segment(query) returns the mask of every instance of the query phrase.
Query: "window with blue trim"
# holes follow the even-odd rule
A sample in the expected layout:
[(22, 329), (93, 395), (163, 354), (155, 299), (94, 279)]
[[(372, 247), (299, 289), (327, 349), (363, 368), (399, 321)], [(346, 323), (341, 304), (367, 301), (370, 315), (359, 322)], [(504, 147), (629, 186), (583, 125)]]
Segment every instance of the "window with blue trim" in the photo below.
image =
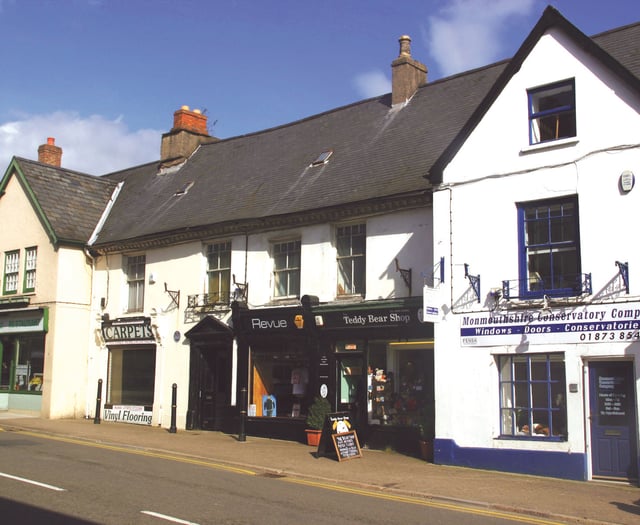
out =
[(520, 289), (519, 296), (523, 298), (541, 298), (545, 295), (550, 296), (573, 296), (582, 294), (583, 280), (579, 252), (578, 197), (572, 196), (567, 198), (523, 203), (518, 204), (520, 264)]
[(528, 99), (530, 144), (532, 145), (565, 138), (576, 137), (576, 129), (575, 86), (575, 81), (572, 79), (532, 89), (527, 91)]
[(510, 355), (498, 356), (500, 388), (500, 403), (501, 435), (507, 437), (526, 437), (567, 439), (566, 391), (564, 353), (554, 353), (550, 354)]

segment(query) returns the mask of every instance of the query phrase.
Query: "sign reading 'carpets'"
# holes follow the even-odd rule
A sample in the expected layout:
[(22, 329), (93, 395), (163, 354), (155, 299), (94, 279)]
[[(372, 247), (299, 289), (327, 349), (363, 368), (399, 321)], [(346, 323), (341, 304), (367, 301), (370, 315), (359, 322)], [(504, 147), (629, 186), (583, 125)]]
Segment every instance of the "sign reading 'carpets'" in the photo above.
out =
[(138, 344), (155, 343), (154, 334), (150, 322), (150, 318), (144, 317), (137, 317), (135, 318), (124, 318), (103, 322), (102, 327), (102, 332), (104, 339), (107, 344)]

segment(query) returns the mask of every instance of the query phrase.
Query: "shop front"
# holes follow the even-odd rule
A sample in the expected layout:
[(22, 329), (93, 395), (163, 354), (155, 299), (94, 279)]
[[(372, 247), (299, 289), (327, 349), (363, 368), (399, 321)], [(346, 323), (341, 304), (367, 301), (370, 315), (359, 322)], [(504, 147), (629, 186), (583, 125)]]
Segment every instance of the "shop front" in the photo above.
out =
[(241, 403), (246, 399), (247, 414), (245, 430), (247, 434), (300, 441), (305, 439), (305, 421), (307, 409), (318, 391), (315, 379), (317, 366), (317, 355), (315, 343), (308, 328), (308, 318), (301, 306), (290, 306), (250, 309), (240, 303), (234, 303), (233, 308), (233, 330), (237, 339), (238, 357), (238, 386)]
[(45, 336), (48, 329), (48, 309), (15, 309), (0, 311), (0, 359), (1, 363), (0, 382), (0, 410), (12, 410), (36, 412), (40, 412), (42, 403), (42, 392), (44, 379)]
[(152, 424), (156, 370), (156, 342), (149, 317), (132, 317), (112, 320), (102, 320), (102, 334), (108, 350), (107, 379), (104, 394), (103, 420), (108, 421), (148, 425)]
[(434, 430), (434, 393), (433, 324), (422, 321), (422, 297), (346, 304), (336, 303), (319, 305), (312, 307), (312, 318), (319, 349), (319, 383), (326, 386), (328, 398), (336, 411), (349, 412), (351, 421), (355, 423), (361, 442), (372, 448), (392, 448), (404, 453), (419, 454), (419, 441), (432, 442)]
[[(637, 398), (640, 381), (640, 302), (596, 303), (573, 306), (520, 310), (516, 312), (475, 312), (461, 316), (459, 332), (461, 350), (467, 354), (468, 364), (473, 358), (496, 364), (489, 368), (493, 374), (479, 375), (477, 366), (464, 372), (464, 382), (475, 384), (477, 403), (496, 407), (497, 428), (487, 421), (486, 429), (495, 428), (492, 434), (477, 431), (471, 440), (450, 431), (452, 438), (435, 440), (436, 459), (439, 463), (470, 466), (581, 480), (602, 479), (621, 481), (637, 480), (639, 468), (638, 440), (640, 415)], [(448, 391), (438, 398), (445, 410)], [(447, 352), (452, 361), (456, 352)], [(464, 359), (459, 356), (452, 367)]]

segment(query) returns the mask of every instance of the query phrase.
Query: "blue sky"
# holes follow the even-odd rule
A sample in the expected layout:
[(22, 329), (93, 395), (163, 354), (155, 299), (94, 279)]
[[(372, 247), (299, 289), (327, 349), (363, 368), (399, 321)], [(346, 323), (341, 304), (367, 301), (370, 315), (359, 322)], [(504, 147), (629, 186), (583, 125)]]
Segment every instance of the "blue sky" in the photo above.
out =
[(633, 0), (263, 0), (0, 0), (0, 66), (3, 76), (0, 86), (0, 176), (14, 155), (37, 159), (37, 147), (51, 135), (63, 149), (63, 167), (100, 174), (158, 159), (161, 134), (171, 129), (174, 111), (184, 105), (207, 111), (210, 133), (223, 139), (287, 123), (390, 91), (390, 63), (399, 55), (398, 37), (406, 33), (412, 37), (412, 56), (427, 65), (430, 81), (512, 56), (550, 3), (585, 34), (591, 35), (640, 20), (640, 2)]

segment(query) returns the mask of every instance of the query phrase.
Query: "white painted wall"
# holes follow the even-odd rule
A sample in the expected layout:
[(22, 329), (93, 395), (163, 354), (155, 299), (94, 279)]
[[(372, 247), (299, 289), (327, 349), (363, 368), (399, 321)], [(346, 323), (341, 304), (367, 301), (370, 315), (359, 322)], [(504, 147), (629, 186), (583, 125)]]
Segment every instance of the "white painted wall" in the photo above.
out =
[[(45, 339), (44, 381), (42, 391), (41, 413), (45, 417), (55, 418), (70, 417), (82, 417), (86, 403), (85, 394), (90, 302), (91, 270), (81, 248), (64, 247), (54, 248), (16, 176), (9, 180), (0, 202), (0, 224), (7, 225), (0, 237), (0, 255), (4, 265), (4, 252), (20, 249), (20, 263), (19, 294), (30, 297), (30, 307), (47, 307), (49, 312), (49, 329)], [(37, 246), (36, 288), (34, 293), (22, 294), (25, 248)]]
[[(127, 313), (127, 291), (122, 254), (97, 257), (92, 296), (92, 333), (96, 341), (90, 353), (87, 393), (87, 412), (93, 415), (97, 381), (102, 377), (106, 389), (108, 351), (98, 336), (102, 314), (109, 313), (111, 318), (142, 315), (150, 317), (157, 330), (156, 386), (153, 423), (168, 427), (170, 422), (171, 384), (178, 384), (177, 411), (177, 426), (184, 429), (188, 400), (189, 364), (189, 343), (183, 336), (200, 318), (185, 315), (188, 295), (206, 293), (206, 262), (204, 243), (232, 240), (232, 271), (238, 282), (249, 284), (249, 307), (256, 307), (279, 303), (273, 299), (273, 267), (271, 249), (273, 243), (301, 239), (301, 295), (316, 295), (324, 302), (336, 300), (337, 270), (333, 224), (323, 224), (284, 230), (193, 242), (146, 251), (146, 271), (144, 312)], [(367, 223), (367, 299), (417, 296), (422, 291), (422, 273), (430, 272), (432, 251), (430, 210), (418, 209), (362, 219)], [(413, 272), (411, 292), (395, 268), (396, 256), (402, 268), (411, 268)], [(179, 309), (172, 307), (170, 295), (165, 292), (164, 282), (169, 290), (181, 292)], [(177, 330), (182, 336), (179, 342), (174, 342), (173, 335)], [(101, 298), (105, 299), (106, 309), (100, 310)], [(149, 276), (154, 276), (155, 283), (150, 285)], [(226, 322), (230, 314), (226, 313), (221, 319)]]
[[(593, 275), (593, 302), (614, 301), (640, 303), (640, 283), (637, 279), (640, 257), (635, 231), (639, 218), (640, 186), (627, 194), (620, 193), (617, 182), (623, 170), (631, 170), (640, 178), (640, 100), (605, 69), (562, 36), (554, 32), (543, 37), (444, 171), (444, 182), (434, 195), (434, 258), (446, 257), (446, 277), (438, 289), (444, 320), (435, 326), (436, 438), (454, 439), (458, 445), (471, 447), (540, 449), (585, 452), (588, 444), (586, 410), (588, 386), (583, 379), (583, 367), (590, 358), (635, 358), (636, 377), (640, 377), (640, 343), (536, 345), (529, 352), (565, 351), (567, 384), (578, 383), (580, 392), (568, 395), (568, 442), (496, 440), (500, 432), (498, 382), (495, 355), (517, 352), (516, 346), (462, 347), (460, 339), (460, 313), (491, 310), (494, 302), (488, 295), (492, 288), (501, 288), (502, 280), (518, 279), (518, 245), (516, 203), (578, 194), (582, 271)], [(527, 89), (575, 77), (578, 139), (559, 141), (562, 147), (528, 146)], [(616, 260), (630, 263), (631, 294), (621, 293)], [(480, 303), (471, 291), (469, 280), (464, 278), (464, 263), (469, 264), (470, 275), (481, 275)], [(611, 283), (618, 283), (618, 291), (611, 293)], [(635, 389), (640, 393), (640, 380)]]

